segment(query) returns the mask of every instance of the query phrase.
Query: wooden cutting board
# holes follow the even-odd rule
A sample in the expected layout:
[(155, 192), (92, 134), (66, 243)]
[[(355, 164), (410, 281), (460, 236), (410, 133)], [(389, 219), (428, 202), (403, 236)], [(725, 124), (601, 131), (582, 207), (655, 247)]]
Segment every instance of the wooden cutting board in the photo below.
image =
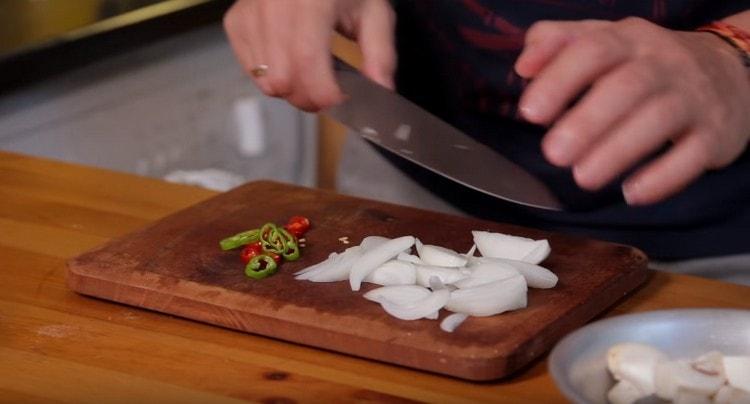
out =
[[(550, 349), (554, 343), (568, 332), (584, 324), (648, 279), (647, 258), (643, 253), (631, 247), (497, 223), (476, 220), (344, 196), (329, 192), (269, 182), (253, 182), (161, 219), (146, 228), (114, 240), (69, 261), (67, 283), (73, 290), (85, 294), (261, 335), (472, 380), (490, 380), (507, 376)], [(395, 236), (415, 235), (424, 242), (466, 251), (472, 246), (471, 230), (490, 230), (539, 239), (548, 238), (553, 254), (543, 263), (560, 277), (556, 288), (545, 290), (530, 289), (528, 308), (492, 317), (467, 319), (454, 333), (443, 332), (435, 320), (400, 321), (386, 314), (379, 305), (362, 298), (362, 294), (376, 286), (367, 284), (360, 292), (351, 292), (348, 282), (316, 283), (295, 280), (291, 273), (325, 259), (332, 251), (340, 251), (369, 235)], [(269, 222), (284, 223), (292, 215), (305, 215), (313, 222), (301, 260), (284, 263), (276, 275), (257, 282), (245, 277), (238, 250), (225, 252), (218, 248), (219, 239)], [(352, 244), (346, 246), (338, 239), (346, 235)], [(441, 320), (448, 314), (441, 310)]]

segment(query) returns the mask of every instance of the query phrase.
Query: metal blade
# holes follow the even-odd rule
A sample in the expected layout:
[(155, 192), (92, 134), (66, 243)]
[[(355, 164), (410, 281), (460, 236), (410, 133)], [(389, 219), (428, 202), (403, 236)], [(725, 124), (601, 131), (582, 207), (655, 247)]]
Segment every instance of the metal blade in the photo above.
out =
[(336, 60), (336, 75), (340, 86), (348, 98), (341, 104), (323, 112), (358, 133), (367, 140), (421, 166), (466, 186), (504, 200), (529, 206), (553, 210), (563, 210), (562, 205), (546, 185), (521, 167), (404, 98), (374, 83), (346, 64)]

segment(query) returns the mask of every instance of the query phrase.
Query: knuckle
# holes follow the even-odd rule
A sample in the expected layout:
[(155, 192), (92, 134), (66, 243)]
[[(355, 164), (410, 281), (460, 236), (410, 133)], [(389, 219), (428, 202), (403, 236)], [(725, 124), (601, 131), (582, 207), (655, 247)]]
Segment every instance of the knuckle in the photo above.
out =
[(536, 22), (530, 26), (527, 32), (527, 38), (530, 40), (536, 40), (541, 39), (548, 36), (556, 35), (561, 31), (558, 24), (552, 21), (545, 20)]
[(291, 80), (286, 76), (282, 76), (276, 75), (268, 77), (265, 83), (265, 87), (268, 91), (266, 94), (271, 96), (280, 97), (288, 95), (291, 91), (292, 85)]

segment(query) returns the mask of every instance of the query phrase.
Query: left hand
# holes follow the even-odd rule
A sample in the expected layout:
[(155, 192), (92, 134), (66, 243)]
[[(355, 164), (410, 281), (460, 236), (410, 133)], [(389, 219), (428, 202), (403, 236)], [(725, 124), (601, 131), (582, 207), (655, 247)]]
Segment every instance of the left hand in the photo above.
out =
[[(657, 202), (680, 191), (706, 171), (727, 166), (742, 154), (750, 137), (750, 76), (732, 47), (710, 33), (671, 31), (637, 17), (620, 21), (540, 22), (532, 26), (526, 35), (526, 45), (515, 66), (521, 76), (532, 79), (520, 100), (519, 107), (524, 118), (534, 123), (551, 126), (542, 143), (543, 152), (550, 163), (563, 167), (571, 167), (576, 182), (584, 189), (597, 190), (618, 177), (651, 154), (669, 143), (671, 147), (628, 177), (623, 184), (623, 194), (630, 205), (643, 205)], [(582, 98), (569, 108), (570, 104), (583, 92)]]

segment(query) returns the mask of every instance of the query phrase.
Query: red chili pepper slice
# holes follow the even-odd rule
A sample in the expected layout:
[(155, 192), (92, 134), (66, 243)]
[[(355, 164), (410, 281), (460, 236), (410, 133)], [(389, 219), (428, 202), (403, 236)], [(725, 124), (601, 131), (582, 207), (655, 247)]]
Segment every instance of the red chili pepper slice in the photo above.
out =
[(241, 252), (240, 257), (243, 263), (247, 264), (252, 258), (263, 253), (263, 250), (260, 241), (254, 243), (248, 244), (243, 248)]
[(309, 219), (303, 216), (292, 216), (288, 221), (284, 228), (298, 238), (304, 235), (308, 231), (310, 227), (310, 223)]

